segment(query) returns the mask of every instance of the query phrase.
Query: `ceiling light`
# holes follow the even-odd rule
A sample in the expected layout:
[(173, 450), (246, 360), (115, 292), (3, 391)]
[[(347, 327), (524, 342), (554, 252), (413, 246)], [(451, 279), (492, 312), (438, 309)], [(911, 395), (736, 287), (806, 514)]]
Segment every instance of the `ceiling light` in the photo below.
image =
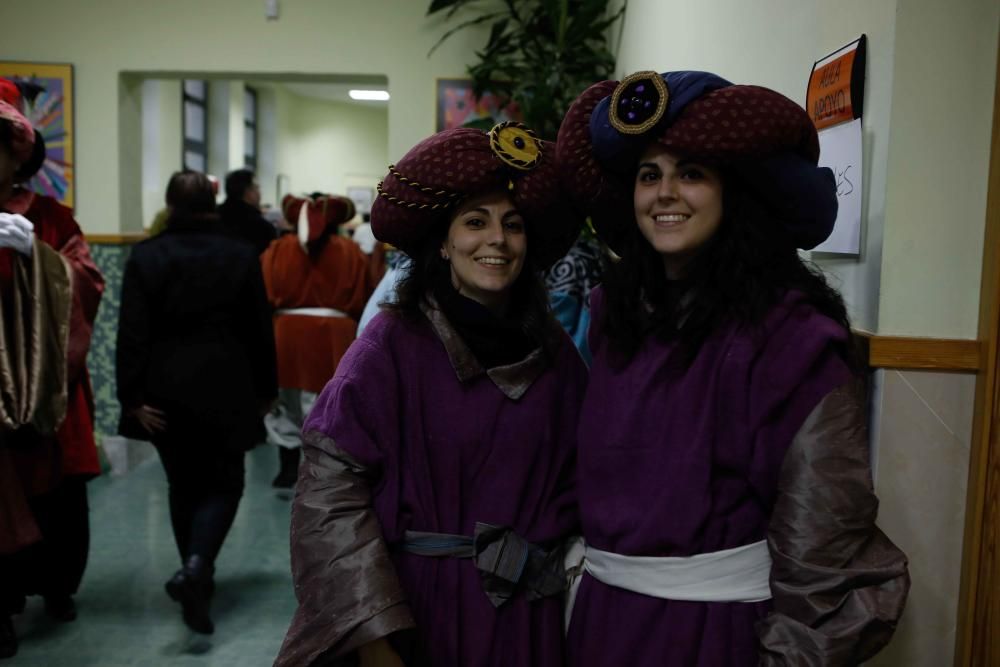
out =
[(384, 90), (350, 90), (349, 95), (352, 99), (357, 100), (389, 101), (390, 97), (389, 93)]

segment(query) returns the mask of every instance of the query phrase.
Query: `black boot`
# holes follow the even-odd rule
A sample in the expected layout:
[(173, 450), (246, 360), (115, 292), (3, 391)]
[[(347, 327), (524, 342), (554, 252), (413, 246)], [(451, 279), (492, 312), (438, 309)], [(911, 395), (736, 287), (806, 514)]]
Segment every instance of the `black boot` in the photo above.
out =
[(298, 471), (301, 454), (301, 448), (288, 448), (278, 446), (280, 467), (277, 475), (272, 482), (272, 486), (276, 488), (290, 488), (294, 487), (298, 475)]
[(15, 656), (18, 650), (18, 639), (11, 619), (9, 615), (0, 615), (0, 659)]
[(186, 625), (195, 632), (209, 634), (214, 633), (214, 625), (209, 615), (211, 591), (215, 588), (212, 580), (213, 568), (210, 562), (199, 555), (193, 555), (188, 557), (183, 567), (166, 583), (165, 588), (169, 596), (182, 605), (183, 619)]

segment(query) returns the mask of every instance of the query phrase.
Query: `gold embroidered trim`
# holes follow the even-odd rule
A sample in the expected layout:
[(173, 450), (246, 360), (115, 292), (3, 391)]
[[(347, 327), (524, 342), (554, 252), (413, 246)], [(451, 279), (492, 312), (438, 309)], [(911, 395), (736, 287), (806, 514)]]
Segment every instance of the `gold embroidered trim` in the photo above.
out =
[[(637, 135), (642, 134), (653, 128), (660, 120), (666, 110), (669, 99), (669, 90), (661, 75), (653, 71), (640, 71), (625, 77), (616, 87), (612, 94), (608, 114), (610, 124), (620, 133), (630, 135)], [(618, 114), (622, 94), (630, 85), (641, 81), (649, 81), (659, 94), (657, 107), (650, 118), (637, 125), (626, 124)]]
[(534, 132), (522, 123), (514, 121), (507, 121), (496, 125), (489, 131), (491, 149), (507, 165), (523, 171), (530, 170), (537, 166), (542, 156), (542, 146)]
[(378, 196), (385, 198), (391, 203), (405, 208), (423, 210), (443, 210), (449, 208), (455, 204), (457, 200), (457, 194), (451, 194), (452, 199), (448, 201), (431, 204), (427, 203), (419, 203), (405, 200), (390, 194), (383, 189), (383, 183), (381, 180), (377, 185), (377, 190)]

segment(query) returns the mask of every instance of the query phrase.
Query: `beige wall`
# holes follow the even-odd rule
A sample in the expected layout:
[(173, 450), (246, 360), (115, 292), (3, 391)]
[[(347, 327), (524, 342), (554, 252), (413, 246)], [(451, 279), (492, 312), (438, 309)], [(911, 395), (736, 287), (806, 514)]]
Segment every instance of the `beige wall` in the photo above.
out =
[[(138, 119), (120, 121), (119, 112), (136, 113), (137, 104), (118, 100), (135, 82), (122, 72), (210, 74), (239, 78), (245, 73), (271, 73), (276, 78), (290, 73), (386, 75), (394, 101), (388, 112), (388, 152), (393, 160), (434, 130), (434, 77), (462, 76), (481, 39), (471, 33), (458, 33), (429, 58), (426, 53), (446, 28), (441, 20), (425, 18), (427, 2), (416, 0), (299, 0), (283, 2), (279, 21), (265, 21), (263, 2), (240, 0), (105, 1), (47, 0), (45, 4), (46, 39), (38, 40), (30, 30), (9, 31), (0, 47), (0, 56), (6, 59), (69, 62), (75, 65), (78, 198), (77, 215), (84, 229), (92, 233), (139, 229), (142, 211), (140, 175), (124, 171), (111, 156), (131, 157), (142, 138)], [(37, 22), (39, 4), (30, 0), (4, 0), (0, 6), (0, 24), (29, 25)]]
[(142, 83), (142, 164), (142, 222), (144, 227), (150, 226), (156, 213), (164, 207), (165, 186), (171, 174), (181, 168), (182, 150), (182, 123), (181, 82), (148, 80)]
[(880, 667), (940, 667), (952, 664), (956, 632), (957, 594), (960, 579), (975, 378), (973, 374), (917, 371), (880, 371), (882, 392), (877, 406), (881, 412), (876, 486), (881, 502), (878, 522), (893, 541), (909, 556), (912, 585), (909, 601), (893, 641), (885, 651), (867, 664)]
[(885, 243), (878, 329), (880, 333), (969, 338), (976, 338), (988, 168), (997, 56), (997, 30), (1000, 19), (1000, 4), (994, 0), (964, 0), (946, 3), (935, 0), (897, 0), (895, 65), (886, 210)]
[(244, 108), (244, 82), (240, 80), (230, 80), (228, 87), (229, 96), (228, 141), (228, 160), (229, 168), (227, 172), (243, 166), (245, 161)]
[(278, 172), (289, 176), (291, 192), (300, 194), (312, 191), (346, 194), (347, 185), (358, 185), (357, 179), (373, 188), (385, 173), (390, 160), (388, 153), (388, 122), (390, 111), (385, 107), (333, 102), (297, 95), (277, 87), (275, 92), (280, 121), (277, 148)]

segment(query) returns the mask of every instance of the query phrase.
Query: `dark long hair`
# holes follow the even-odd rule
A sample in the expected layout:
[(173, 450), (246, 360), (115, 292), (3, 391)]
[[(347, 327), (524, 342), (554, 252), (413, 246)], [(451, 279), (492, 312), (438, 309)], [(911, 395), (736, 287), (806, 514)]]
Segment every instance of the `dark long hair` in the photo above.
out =
[(166, 224), (168, 228), (179, 223), (211, 223), (217, 221), (218, 217), (216, 213), (215, 196), (212, 184), (204, 173), (191, 170), (183, 170), (174, 173), (168, 183), (165, 197), (166, 203), (170, 210), (170, 214)]
[(678, 342), (681, 362), (685, 368), (694, 360), (703, 342), (720, 327), (732, 324), (753, 328), (761, 324), (767, 312), (791, 290), (799, 291), (817, 311), (843, 326), (849, 338), (843, 353), (846, 361), (856, 371), (860, 370), (847, 311), (841, 295), (830, 286), (819, 269), (804, 262), (769, 210), (734, 175), (723, 173), (723, 217), (719, 228), (692, 260), (680, 281), (667, 281), (662, 258), (642, 235), (634, 220), (629, 229), (621, 251), (621, 261), (608, 261), (603, 271), (607, 305), (601, 326), (624, 364), (632, 358), (648, 335)]
[[(440, 256), (441, 245), (446, 237), (450, 223), (450, 216), (446, 216), (437, 222), (421, 244), (409, 256), (411, 260), (401, 280), (397, 283), (395, 300), (381, 304), (413, 322), (422, 318), (421, 304), (426, 303), (427, 295), (444, 280), (450, 280), (450, 264)], [(528, 251), (521, 272), (511, 288), (506, 318), (517, 323), (526, 336), (544, 351), (550, 359), (555, 352), (552, 348), (548, 329), (551, 323), (551, 314), (547, 293), (531, 247), (531, 221), (525, 226), (528, 237)]]

